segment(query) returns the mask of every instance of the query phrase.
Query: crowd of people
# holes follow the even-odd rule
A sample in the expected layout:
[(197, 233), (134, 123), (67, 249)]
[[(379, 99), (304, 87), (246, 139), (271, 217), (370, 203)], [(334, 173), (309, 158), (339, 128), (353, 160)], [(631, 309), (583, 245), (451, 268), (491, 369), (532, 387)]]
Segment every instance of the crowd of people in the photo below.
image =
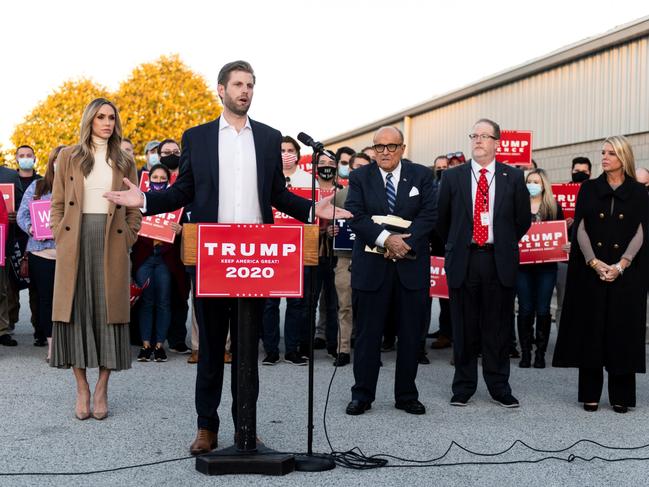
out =
[[(610, 403), (620, 414), (635, 406), (635, 374), (645, 372), (645, 331), (648, 264), (649, 170), (636, 168), (632, 148), (624, 136), (609, 136), (602, 145), (601, 176), (592, 179), (592, 161), (582, 156), (571, 161), (572, 182), (581, 184), (574, 218), (565, 218), (544, 168), (518, 168), (495, 161), (501, 128), (492, 120), (480, 119), (469, 129), (470, 158), (458, 151), (436, 157), (431, 167), (405, 159), (404, 135), (395, 127), (381, 127), (374, 135), (372, 145), (359, 150), (348, 147), (319, 152), (315, 181), (321, 200), (316, 206), (320, 232), (318, 266), (304, 268), (304, 298), (286, 298), (283, 362), (303, 367), (309, 361), (309, 347), (326, 350), (334, 366), (353, 364), (354, 382), (346, 414), (359, 415), (372, 408), (383, 353), (396, 350), (395, 407), (412, 414), (426, 413), (415, 384), (419, 365), (428, 364), (427, 349), (453, 348), (452, 406), (466, 406), (477, 389), (479, 357), (488, 392), (499, 405), (510, 408), (520, 406), (509, 384), (511, 357), (520, 358), (519, 368), (545, 368), (552, 318), (551, 301), (556, 287), (558, 335), (553, 366), (578, 368), (578, 399), (589, 412), (598, 409), (606, 369)], [(91, 102), (83, 113), (77, 145), (52, 148), (43, 177), (34, 172), (35, 150), (24, 144), (15, 151), (17, 170), (0, 167), (0, 182), (14, 185), (15, 211), (9, 212), (0, 198), (0, 224), (4, 224), (6, 263), (0, 270), (0, 346), (17, 346), (12, 334), (18, 319), (19, 291), (28, 287), (35, 346), (48, 348), (45, 357), (51, 367), (72, 368), (76, 382), (75, 417), (103, 420), (108, 414), (108, 383), (111, 372), (131, 368), (131, 345), (140, 347), (137, 362), (166, 362), (165, 346), (198, 364), (196, 398), (198, 432), (190, 452), (203, 453), (217, 446), (224, 363), (237, 364), (237, 299), (194, 298), (195, 268), (182, 264), (180, 247), (184, 222), (273, 223), (272, 207), (308, 223), (312, 203), (293, 194), (292, 188), (312, 188), (312, 174), (301, 167), (299, 142), (247, 117), (256, 81), (251, 65), (239, 60), (222, 68), (217, 85), (225, 110), (216, 121), (186, 130), (181, 143), (168, 137), (145, 144), (145, 166), (138, 172), (133, 143), (123, 134), (118, 107), (102, 97)], [(568, 262), (520, 265), (518, 243), (534, 222), (565, 220), (569, 229)], [(280, 298), (253, 300), (265, 367), (280, 363)], [(183, 209), (182, 220), (171, 224), (177, 238), (171, 243), (137, 235), (143, 216)], [(444, 256), (450, 299), (439, 299), (439, 316), (431, 317), (429, 256)], [(32, 201), (51, 200), (50, 238), (34, 236)], [(356, 235), (352, 245), (337, 244), (345, 225)], [(86, 376), (87, 368), (99, 368), (99, 377), (92, 394)], [(315, 282), (317, 308), (308, 303), (310, 283)], [(236, 377), (233, 373), (233, 418), (236, 423)], [(431, 321), (440, 326), (427, 346)], [(138, 186), (145, 169), (148, 183), (145, 193)], [(393, 219), (387, 225), (375, 222), (377, 214)], [(193, 322), (188, 347), (187, 316)], [(317, 321), (315, 335), (310, 336), (310, 320)], [(140, 297), (132, 307), (133, 291)]]

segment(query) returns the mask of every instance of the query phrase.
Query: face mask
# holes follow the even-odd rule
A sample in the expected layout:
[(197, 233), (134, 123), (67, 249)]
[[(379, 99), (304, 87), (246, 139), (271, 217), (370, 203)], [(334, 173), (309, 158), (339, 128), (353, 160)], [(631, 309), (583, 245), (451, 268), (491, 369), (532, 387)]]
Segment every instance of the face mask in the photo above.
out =
[(168, 183), (169, 182), (166, 181), (162, 182), (151, 182), (150, 181), (149, 186), (152, 191), (160, 191), (165, 189), (168, 187)]
[(292, 169), (297, 162), (297, 155), (293, 153), (287, 152), (281, 153), (283, 168), (284, 170), (288, 170)]
[(349, 166), (350, 165), (339, 165), (338, 168), (338, 175), (340, 178), (347, 179), (349, 176), (350, 171)]
[(441, 180), (444, 169), (436, 169), (435, 172), (437, 180)]
[(335, 172), (335, 168), (330, 166), (321, 166), (317, 168), (318, 175), (319, 177), (324, 180), (331, 180), (334, 176)]
[(538, 196), (542, 191), (542, 187), (540, 184), (534, 183), (527, 183), (527, 188), (529, 192), (532, 197)]
[(572, 181), (575, 183), (581, 183), (589, 179), (589, 175), (585, 172), (581, 171), (573, 173), (572, 174)]
[(160, 159), (158, 155), (154, 153), (149, 156), (148, 163), (149, 167), (150, 167), (160, 162)]
[(160, 163), (164, 164), (165, 166), (171, 170), (174, 170), (178, 168), (179, 164), (180, 158), (178, 155), (174, 154), (169, 154), (171, 155), (164, 156), (160, 158)]
[(18, 161), (19, 168), (22, 170), (29, 170), (33, 169), (35, 161), (35, 159), (33, 158), (19, 158)]

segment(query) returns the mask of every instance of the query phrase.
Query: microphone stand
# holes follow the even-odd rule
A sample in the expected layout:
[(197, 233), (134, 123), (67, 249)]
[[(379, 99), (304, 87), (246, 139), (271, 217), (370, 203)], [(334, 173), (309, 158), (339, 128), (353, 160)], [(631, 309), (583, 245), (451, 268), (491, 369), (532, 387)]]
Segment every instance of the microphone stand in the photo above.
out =
[[(309, 337), (308, 390), (308, 414), (307, 437), (307, 453), (295, 455), (295, 470), (299, 471), (318, 472), (330, 470), (336, 467), (333, 457), (329, 454), (313, 454), (314, 412), (314, 351), (313, 346), (315, 331), (315, 298), (317, 266), (314, 266), (309, 270), (310, 274), (308, 295)], [(312, 175), (311, 198), (312, 202), (311, 213), (311, 221), (313, 224), (316, 220), (315, 212), (316, 196), (316, 180), (318, 161), (321, 151), (314, 150), (312, 156)]]

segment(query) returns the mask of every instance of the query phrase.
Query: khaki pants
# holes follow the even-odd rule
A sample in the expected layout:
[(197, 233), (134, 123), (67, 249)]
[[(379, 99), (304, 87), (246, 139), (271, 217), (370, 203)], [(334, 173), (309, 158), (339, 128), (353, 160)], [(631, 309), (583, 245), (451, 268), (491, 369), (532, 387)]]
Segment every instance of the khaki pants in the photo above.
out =
[(338, 312), (339, 334), (338, 353), (350, 353), (350, 345), (353, 327), (352, 312), (352, 300), (351, 277), (350, 267), (351, 263), (351, 258), (347, 257), (338, 256), (337, 264), (335, 268), (335, 284), (338, 300)]
[(10, 275), (12, 271), (10, 267), (10, 263), (6, 262), (4, 267), (0, 267), (0, 336), (7, 334), (14, 326), (18, 322), (19, 308), (19, 292), (14, 280)]

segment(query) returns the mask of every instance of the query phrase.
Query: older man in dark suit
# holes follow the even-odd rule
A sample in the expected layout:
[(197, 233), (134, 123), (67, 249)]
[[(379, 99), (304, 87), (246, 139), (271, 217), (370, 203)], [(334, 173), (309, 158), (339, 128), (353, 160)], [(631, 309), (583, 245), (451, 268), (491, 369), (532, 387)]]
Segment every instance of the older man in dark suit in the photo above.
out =
[[(350, 225), (356, 236), (353, 251), (351, 284), (356, 296), (357, 316), (357, 328), (354, 355), (354, 370), (355, 384), (352, 388), (352, 400), (345, 411), (351, 415), (363, 414), (374, 402), (380, 364), (381, 339), (386, 320), (393, 310), (397, 320), (398, 347), (394, 391), (397, 408), (412, 414), (425, 414), (425, 406), (419, 401), (415, 380), (417, 372), (417, 354), (425, 324), (428, 291), (430, 286), (428, 238), (436, 220), (436, 197), (432, 173), (428, 168), (402, 159), (405, 147), (402, 133), (394, 127), (383, 127), (376, 132), (373, 147), (377, 154), (377, 162), (353, 171), (350, 176), (348, 193), (345, 208), (354, 214)], [(402, 234), (389, 232), (385, 227), (372, 220), (373, 215), (400, 217), (412, 223)], [(365, 247), (375, 247), (384, 250), (384, 254), (368, 252)]]
[[(252, 99), (256, 80), (252, 67), (246, 61), (237, 61), (227, 64), (220, 70), (217, 89), (224, 106), (223, 114), (216, 120), (187, 130), (183, 136), (179, 178), (168, 190), (144, 194), (129, 182), (129, 191), (107, 193), (106, 197), (117, 204), (142, 208), (148, 215), (172, 211), (192, 203), (192, 221), (198, 223), (273, 223), (272, 206), (304, 222), (308, 221), (311, 202), (293, 194), (286, 189), (282, 169), (280, 132), (268, 126), (250, 119), (247, 115)], [(220, 422), (217, 410), (220, 403), (223, 379), (223, 357), (229, 324), (238, 322), (238, 300), (226, 298), (196, 298), (195, 309), (199, 326), (199, 340), (200, 358), (198, 365), (196, 384), (197, 435), (189, 450), (193, 454), (205, 453), (217, 447), (217, 435)], [(238, 357), (236, 352), (237, 327), (230, 328), (234, 353), (232, 367), (233, 418), (236, 426)], [(265, 299), (249, 299), (253, 322), (261, 323)], [(334, 210), (330, 197), (316, 206), (316, 215), (331, 217)], [(350, 213), (337, 208), (335, 218), (346, 218)], [(258, 383), (249, 384), (254, 390), (255, 401), (258, 393)]]
[(469, 136), (472, 147), (472, 161), (444, 172), (439, 191), (439, 215), (437, 229), (445, 244), (445, 268), (449, 287), (454, 349), (455, 374), (453, 382), (451, 405), (465, 406), (477, 388), (477, 356), (482, 353), (483, 375), (490, 394), (495, 401), (504, 407), (518, 407), (520, 402), (512, 395), (509, 383), (509, 344), (513, 317), (514, 289), (519, 261), (518, 242), (531, 226), (529, 193), (521, 170), (494, 161), (500, 137), (500, 129), (497, 123), (487, 119), (481, 119), (474, 126)]

